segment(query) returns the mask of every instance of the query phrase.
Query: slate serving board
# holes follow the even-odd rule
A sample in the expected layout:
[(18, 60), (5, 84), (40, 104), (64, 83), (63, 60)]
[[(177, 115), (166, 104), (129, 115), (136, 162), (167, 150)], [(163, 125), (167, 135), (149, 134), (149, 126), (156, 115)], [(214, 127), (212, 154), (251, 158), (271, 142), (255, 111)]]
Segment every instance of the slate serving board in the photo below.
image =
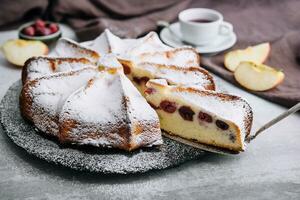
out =
[(164, 144), (159, 148), (140, 149), (130, 153), (111, 149), (105, 149), (86, 147), (62, 146), (55, 140), (44, 136), (33, 125), (22, 118), (19, 107), (19, 96), (22, 86), (21, 81), (17, 81), (10, 87), (2, 100), (0, 105), (1, 121), (4, 131), (13, 142), (18, 146), (26, 150), (28, 153), (33, 155), (48, 162), (71, 168), (76, 170), (85, 171), (108, 174), (121, 174), (142, 173), (150, 170), (159, 169), (163, 169), (181, 164), (181, 163), (204, 156), (205, 152), (200, 150), (177, 142), (166, 138), (164, 138)]

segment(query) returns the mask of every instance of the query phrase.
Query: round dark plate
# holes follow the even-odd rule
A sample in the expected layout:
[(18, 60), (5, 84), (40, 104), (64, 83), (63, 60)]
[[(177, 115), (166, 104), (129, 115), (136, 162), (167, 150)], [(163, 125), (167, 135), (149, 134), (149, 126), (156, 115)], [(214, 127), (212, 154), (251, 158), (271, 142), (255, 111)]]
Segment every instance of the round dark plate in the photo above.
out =
[(19, 96), (22, 86), (20, 80), (11, 86), (2, 100), (0, 105), (1, 121), (4, 131), (15, 144), (24, 149), (29, 153), (48, 162), (57, 164), (77, 170), (103, 173), (108, 174), (119, 174), (140, 173), (155, 169), (163, 169), (177, 165), (189, 160), (198, 158), (205, 154), (200, 150), (177, 142), (166, 138), (164, 138), (164, 144), (159, 148), (150, 148), (137, 150), (133, 152), (127, 152), (110, 149), (105, 149), (85, 147), (62, 146), (55, 140), (45, 137), (31, 124), (23, 119), (20, 114), (19, 105)]

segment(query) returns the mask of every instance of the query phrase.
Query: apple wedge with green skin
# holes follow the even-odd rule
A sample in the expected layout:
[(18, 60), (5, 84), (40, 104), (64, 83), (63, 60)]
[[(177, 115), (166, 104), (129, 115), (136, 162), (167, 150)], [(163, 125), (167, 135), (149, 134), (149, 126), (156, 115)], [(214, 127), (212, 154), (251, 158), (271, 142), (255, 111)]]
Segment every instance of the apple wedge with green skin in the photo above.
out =
[(48, 54), (49, 50), (47, 46), (47, 45), (40, 41), (30, 41), (18, 39), (12, 39), (14, 40), (9, 40), (4, 43), (1, 49), (4, 55), (9, 62), (15, 65), (19, 66), (23, 66), (26, 60), (34, 56), (40, 56)]
[(281, 83), (284, 79), (285, 76), (283, 72), (266, 65), (262, 64), (257, 64), (253, 62), (245, 61), (239, 64), (234, 73), (234, 76), (237, 82), (242, 86), (250, 90), (255, 91), (264, 91), (269, 90), (275, 87)]
[(254, 46), (247, 47), (246, 49), (238, 50), (231, 51), (226, 54), (224, 58), (224, 64), (227, 69), (233, 72), (234, 72), (239, 63), (243, 61), (251, 61), (257, 64), (260, 64), (264, 62), (267, 58), (270, 52), (270, 50), (271, 48), (269, 43), (264, 43)]

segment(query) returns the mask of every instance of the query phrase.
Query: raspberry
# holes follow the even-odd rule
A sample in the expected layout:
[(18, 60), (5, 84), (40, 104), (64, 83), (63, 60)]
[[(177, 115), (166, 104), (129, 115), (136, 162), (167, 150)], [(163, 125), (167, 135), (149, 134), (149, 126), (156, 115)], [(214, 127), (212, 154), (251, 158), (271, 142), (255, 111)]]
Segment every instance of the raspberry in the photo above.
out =
[(48, 28), (51, 30), (51, 34), (52, 34), (58, 31), (58, 25), (54, 23), (50, 23), (52, 24), (49, 24)]
[(193, 117), (195, 113), (190, 107), (186, 106), (181, 106), (179, 109), (179, 113), (181, 117), (185, 120), (189, 121), (193, 121)]
[(52, 34), (51, 29), (49, 28), (45, 28), (45, 33), (44, 31), (45, 35), (49, 35)]
[(223, 130), (227, 130), (229, 127), (229, 125), (223, 121), (220, 120), (216, 120), (216, 123), (217, 127), (218, 127)]
[(34, 36), (35, 34), (35, 30), (32, 26), (28, 26), (30, 27), (25, 27), (27, 28), (23, 29), (23, 33), (29, 36)]
[(175, 102), (171, 102), (167, 100), (165, 100), (160, 103), (160, 108), (164, 110), (166, 112), (170, 113), (174, 113), (176, 111), (177, 107)]
[(198, 115), (199, 120), (204, 121), (210, 123), (213, 121), (212, 117), (208, 114), (204, 112), (202, 112), (200, 111)]
[(43, 27), (37, 27), (36, 30), (36, 34), (39, 36), (45, 36), (51, 34), (51, 30), (49, 28)]
[(41, 20), (42, 19), (37, 19), (35, 22), (35, 26), (36, 28), (41, 27), (45, 27), (45, 21)]

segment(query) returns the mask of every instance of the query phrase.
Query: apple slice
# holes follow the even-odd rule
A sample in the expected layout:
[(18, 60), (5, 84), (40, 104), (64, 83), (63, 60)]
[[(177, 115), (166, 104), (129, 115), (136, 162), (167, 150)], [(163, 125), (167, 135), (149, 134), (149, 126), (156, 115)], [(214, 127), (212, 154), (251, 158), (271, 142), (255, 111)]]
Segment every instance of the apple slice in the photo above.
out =
[(271, 48), (269, 43), (263, 43), (255, 46), (251, 46), (245, 49), (241, 50), (237, 50), (231, 51), (226, 54), (224, 58), (224, 64), (227, 69), (233, 72), (234, 72), (239, 63), (243, 61), (251, 61), (257, 64), (260, 64), (264, 62), (267, 58), (270, 52), (270, 50)]
[(252, 62), (246, 61), (244, 61), (239, 64), (234, 73), (234, 76), (237, 82), (244, 87), (250, 90), (257, 91), (265, 91), (271, 89), (275, 87), (282, 82), (285, 76), (283, 72), (279, 70), (273, 68), (266, 65), (260, 64), (256, 64)]
[(2, 50), (7, 60), (11, 63), (18, 66), (23, 66), (26, 60), (34, 56), (40, 56), (45, 55), (49, 52), (47, 45), (40, 41), (30, 41), (18, 39), (12, 39), (14, 40), (9, 40), (4, 43), (2, 47)]

